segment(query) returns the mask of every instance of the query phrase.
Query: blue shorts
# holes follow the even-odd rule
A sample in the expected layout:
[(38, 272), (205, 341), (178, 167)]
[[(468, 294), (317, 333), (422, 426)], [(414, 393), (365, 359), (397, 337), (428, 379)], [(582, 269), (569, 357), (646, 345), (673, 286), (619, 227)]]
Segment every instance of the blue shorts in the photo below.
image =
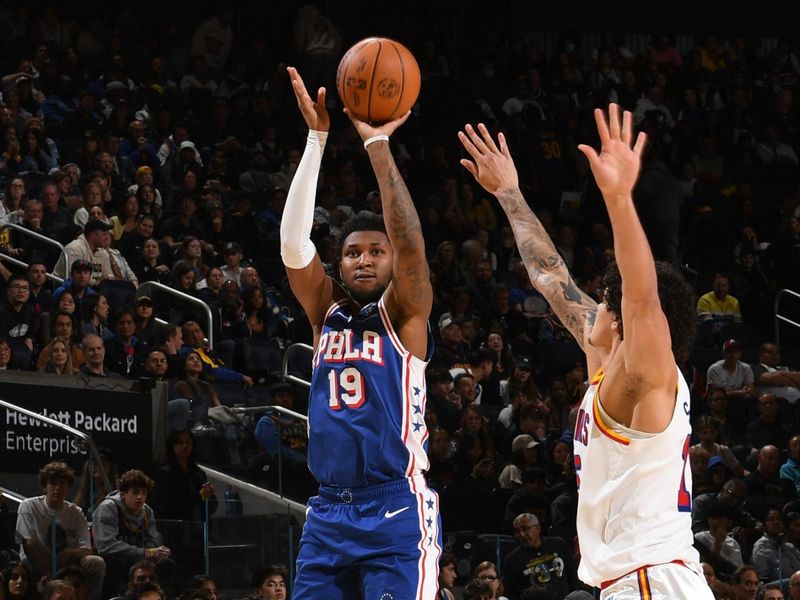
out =
[(442, 545), (437, 494), (427, 488), (422, 475), (399, 480), (385, 484), (363, 488), (350, 489), (321, 486), (319, 494), (309, 500), (306, 519), (300, 544), (296, 577), (292, 594), (293, 600), (426, 600), (434, 597), (437, 591), (438, 565)]

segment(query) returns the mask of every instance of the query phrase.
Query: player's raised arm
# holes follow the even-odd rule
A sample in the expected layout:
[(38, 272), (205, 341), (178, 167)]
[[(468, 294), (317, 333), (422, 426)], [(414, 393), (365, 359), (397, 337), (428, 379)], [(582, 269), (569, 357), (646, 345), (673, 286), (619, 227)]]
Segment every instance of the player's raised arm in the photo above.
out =
[(596, 302), (578, 288), (545, 229), (526, 202), (518, 186), (518, 176), (504, 136), (501, 132), (496, 145), (485, 125), (479, 123), (477, 130), (468, 124), (457, 136), (473, 160), (462, 159), (461, 164), (470, 172), (486, 191), (494, 195), (498, 200), (510, 222), (519, 251), (533, 285), (547, 299), (555, 313), (587, 354), (591, 351), (587, 343), (587, 337), (594, 322), (597, 310)]
[[(659, 300), (656, 268), (650, 247), (633, 203), (632, 192), (640, 171), (641, 156), (646, 140), (644, 133), (640, 133), (633, 146), (632, 113), (625, 111), (620, 122), (620, 108), (611, 103), (607, 122), (602, 110), (596, 110), (595, 114), (601, 145), (600, 155), (590, 146), (580, 145), (579, 149), (587, 156), (594, 176), (605, 202), (613, 230), (615, 254), (622, 281), (622, 335), (626, 373), (641, 377), (644, 387), (662, 385), (665, 379), (674, 379), (675, 373), (669, 326)], [(647, 361), (641, 360), (641, 356), (647, 356)]]
[(389, 146), (388, 137), (407, 120), (409, 113), (400, 118), (378, 126), (373, 126), (357, 118), (346, 109), (347, 113), (365, 144), (381, 193), (384, 220), (388, 237), (394, 251), (392, 282), (387, 293), (387, 310), (396, 313), (396, 326), (407, 349), (418, 357), (424, 357), (427, 349), (427, 324), (432, 306), (433, 295), (421, 226), (419, 218), (407, 187), (396, 165)]
[(330, 123), (325, 104), (325, 88), (319, 88), (316, 102), (311, 99), (299, 74), (294, 68), (288, 67), (288, 71), (299, 108), (309, 128), (309, 132), (305, 150), (289, 189), (280, 228), (281, 256), (286, 269), (291, 288), (306, 313), (315, 332), (321, 325), (332, 299), (333, 281), (327, 276), (310, 236), (313, 224), (313, 216), (318, 176)]

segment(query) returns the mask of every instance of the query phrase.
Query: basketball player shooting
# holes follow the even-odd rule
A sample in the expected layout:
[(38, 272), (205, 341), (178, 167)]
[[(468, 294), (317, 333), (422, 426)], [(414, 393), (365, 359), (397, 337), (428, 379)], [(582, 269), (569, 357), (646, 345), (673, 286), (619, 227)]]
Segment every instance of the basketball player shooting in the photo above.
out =
[(631, 197), (638, 174), (646, 137), (641, 132), (633, 144), (632, 115), (611, 104), (607, 119), (601, 110), (594, 111), (602, 150), (598, 153), (585, 144), (578, 147), (586, 155), (606, 205), (613, 230), (616, 264), (609, 267), (604, 279), (604, 301), (598, 304), (579, 290), (545, 230), (524, 199), (518, 187), (518, 177), (504, 135), (500, 133), (497, 145), (484, 125), (468, 126), (458, 136), (471, 158), (460, 162), (486, 190), (496, 196), (511, 224), (519, 250), (534, 286), (542, 293), (585, 352), (590, 373), (595, 374), (580, 407), (574, 436), (576, 473), (579, 487), (577, 526), (581, 556), (578, 576), (586, 583), (601, 589), (600, 599), (680, 598), (713, 599), (699, 566), (691, 529), (691, 472), (687, 461), (691, 429), (689, 391), (673, 357), (686, 351), (692, 342), (695, 319), (692, 289), (671, 265), (655, 263)]
[(318, 175), (329, 126), (323, 87), (312, 101), (297, 70), (288, 69), (299, 108), (309, 128), (306, 148), (290, 188), (280, 229), (282, 257), (292, 290), (308, 316), (314, 332), (313, 370), (309, 404), (309, 468), (320, 485), (319, 494), (309, 500), (307, 518), (301, 539), (293, 599), (350, 600), (360, 598), (391, 600), (434, 598), (441, 544), (437, 495), (425, 485), (423, 474), (427, 469), (424, 370), (433, 348), (428, 322), (433, 301), (420, 223), (409, 193), (391, 155), (388, 138), (409, 116), (374, 127), (349, 115), (364, 144), (380, 188), (384, 218), (354, 219), (345, 226), (338, 243), (337, 257), (340, 282), (328, 277), (310, 239)]

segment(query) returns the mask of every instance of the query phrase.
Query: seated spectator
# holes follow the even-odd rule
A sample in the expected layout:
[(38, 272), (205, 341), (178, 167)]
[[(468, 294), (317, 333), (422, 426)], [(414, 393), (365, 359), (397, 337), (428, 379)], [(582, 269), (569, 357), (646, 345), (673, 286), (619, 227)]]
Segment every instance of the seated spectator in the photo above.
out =
[(522, 486), (507, 502), (504, 513), (503, 528), (503, 533), (513, 533), (513, 521), (519, 515), (526, 512), (536, 512), (543, 506), (549, 507), (549, 499), (545, 496), (546, 484), (546, 473), (543, 469), (536, 467), (522, 472)]
[(796, 435), (790, 438), (788, 442), (788, 456), (786, 462), (780, 467), (779, 474), (781, 478), (790, 481), (795, 487), (797, 495), (800, 496), (800, 436)]
[(142, 247), (141, 254), (133, 258), (131, 263), (131, 267), (137, 278), (140, 284), (149, 281), (154, 281), (165, 285), (169, 283), (172, 277), (170, 268), (167, 262), (162, 257), (160, 246), (157, 240), (153, 238), (148, 238), (143, 242)]
[(461, 372), (454, 376), (453, 385), (453, 390), (459, 398), (459, 412), (461, 413), (469, 405), (474, 403), (476, 394), (475, 380), (472, 374), (467, 372)]
[(91, 334), (99, 336), (101, 339), (106, 340), (112, 337), (114, 332), (106, 326), (109, 313), (109, 305), (105, 296), (101, 294), (96, 294), (84, 299), (80, 308), (82, 334), (85, 336)]
[(526, 434), (522, 434), (514, 438), (512, 445), (512, 456), (511, 461), (503, 470), (498, 478), (498, 482), (501, 488), (514, 489), (520, 489), (522, 486), (522, 473), (529, 469), (535, 467), (539, 461), (538, 452), (539, 443), (531, 436)]
[(79, 374), (90, 377), (99, 377), (113, 379), (122, 379), (122, 376), (113, 371), (109, 371), (105, 365), (105, 347), (103, 341), (99, 336), (92, 334), (84, 336), (82, 344), (86, 359), (86, 363), (79, 369)]
[(7, 370), (14, 370), (15, 368), (13, 349), (5, 339), (0, 338), (0, 370), (4, 371)]
[(742, 347), (736, 340), (730, 339), (723, 344), (722, 354), (724, 358), (712, 364), (707, 370), (707, 389), (710, 394), (717, 388), (724, 389), (729, 399), (744, 400), (752, 397), (754, 380), (752, 370), (748, 364), (741, 361)]
[(486, 585), (490, 588), (491, 593), (488, 597), (492, 600), (508, 600), (503, 594), (503, 584), (502, 580), (499, 576), (495, 564), (489, 561), (484, 561), (475, 566), (472, 573), (472, 581)]
[(143, 340), (149, 347), (154, 344), (158, 324), (154, 317), (154, 309), (153, 302), (150, 296), (144, 295), (139, 295), (136, 300), (134, 310), (135, 329), (135, 334), (138, 339)]
[(741, 436), (736, 433), (729, 418), (728, 411), (728, 403), (727, 392), (722, 388), (716, 388), (708, 392), (706, 399), (709, 411), (709, 416), (717, 423), (719, 434), (718, 441), (728, 446), (732, 445), (740, 440)]
[(25, 275), (12, 275), (8, 282), (7, 300), (0, 305), (0, 335), (10, 346), (13, 352), (13, 367), (20, 369), (28, 369), (31, 365), (34, 342), (37, 338), (40, 319), (33, 306), (28, 302), (30, 294), (30, 283)]
[(87, 521), (79, 507), (64, 499), (76, 476), (64, 462), (50, 462), (39, 470), (39, 479), (44, 495), (26, 499), (20, 504), (17, 515), (16, 534), (22, 544), (22, 558), (30, 561), (39, 575), (49, 574), (54, 554), (57, 568), (76, 563), (85, 571), (88, 582), (88, 600), (99, 600), (107, 565), (102, 558), (93, 554)]
[(32, 578), (31, 569), (28, 562), (21, 562), (12, 560), (3, 566), (0, 576), (0, 586), (2, 586), (2, 596), (7, 600), (37, 600), (38, 596), (35, 583)]
[(698, 317), (700, 322), (715, 321), (718, 325), (722, 325), (741, 321), (741, 314), (738, 300), (729, 294), (730, 286), (730, 280), (728, 276), (722, 273), (717, 273), (714, 278), (713, 289), (699, 298), (697, 304)]
[(135, 336), (136, 329), (133, 312), (129, 309), (124, 308), (116, 312), (114, 323), (115, 333), (105, 341), (105, 364), (109, 371), (117, 373), (125, 378), (134, 379), (142, 374), (144, 366), (144, 360), (149, 350), (146, 343)]
[(759, 417), (748, 424), (746, 435), (746, 442), (752, 448), (761, 448), (767, 445), (773, 445), (779, 448), (786, 448), (789, 437), (789, 429), (786, 423), (779, 419), (779, 413), (778, 401), (772, 393), (762, 392), (759, 396), (757, 401)]
[(755, 148), (756, 157), (761, 164), (768, 165), (798, 166), (798, 158), (792, 146), (780, 140), (778, 128), (772, 124), (768, 124), (765, 129), (763, 140), (758, 143)]
[[(56, 301), (58, 310), (72, 314), (85, 298), (96, 295), (96, 291), (90, 287), (93, 266), (91, 262), (80, 259), (72, 263), (70, 271), (70, 277), (64, 281), (64, 283), (55, 290), (53, 296)], [(68, 293), (72, 300), (72, 312), (61, 306), (61, 296)]]
[(210, 267), (207, 272), (205, 278), (200, 281), (197, 285), (197, 295), (202, 300), (213, 310), (215, 310), (220, 301), (220, 291), (225, 280), (222, 272), (219, 267)]
[(794, 498), (794, 486), (788, 479), (781, 479), (779, 475), (780, 459), (780, 450), (772, 445), (766, 445), (759, 450), (757, 468), (747, 476), (744, 480), (748, 490), (748, 496), (759, 496), (781, 502), (786, 502)]
[(517, 356), (509, 378), (500, 384), (504, 404), (510, 404), (513, 397), (518, 389), (524, 390), (528, 400), (533, 401), (541, 398), (541, 393), (532, 376), (533, 362), (530, 357), (524, 356)]
[(800, 371), (791, 370), (785, 366), (779, 366), (780, 356), (777, 345), (768, 341), (759, 347), (759, 363), (752, 366), (756, 388), (761, 391), (769, 391), (778, 398), (782, 398), (793, 405), (800, 397)]
[(127, 579), (127, 586), (125, 591), (125, 595), (132, 594), (137, 594), (147, 586), (155, 584), (160, 585), (159, 571), (155, 562), (149, 559), (144, 559), (137, 562), (128, 570)]
[(254, 572), (251, 578), (251, 586), (254, 590), (254, 595), (260, 598), (280, 600), (286, 600), (286, 582), (288, 575), (283, 565), (269, 565)]
[[(464, 589), (463, 594), (463, 600), (491, 600), (492, 596), (492, 591), (489, 585), (482, 582), (473, 581), (467, 584)], [(548, 600), (557, 596), (548, 590), (547, 591), (550, 596), (547, 596)], [(528, 600), (527, 592), (524, 592), (520, 599), (523, 600)]]
[(430, 439), (428, 447), (429, 469), (426, 473), (426, 478), (428, 485), (439, 492), (455, 480), (457, 475), (455, 465), (450, 457), (450, 435), (446, 430), (429, 426), (430, 435)]
[[(37, 368), (41, 369), (44, 368), (50, 358), (51, 350), (54, 339), (57, 338), (66, 341), (73, 369), (76, 371), (85, 363), (85, 357), (77, 337), (77, 333), (72, 316), (66, 313), (61, 312), (57, 312), (51, 320), (52, 329), (51, 334), (52, 339), (48, 343), (41, 351), (37, 362)], [(65, 292), (64, 296), (71, 297), (70, 292)]]
[(253, 380), (248, 376), (225, 367), (225, 363), (218, 357), (214, 351), (208, 348), (205, 339), (205, 335), (199, 324), (193, 321), (188, 321), (182, 325), (183, 338), (185, 345), (180, 352), (185, 353), (194, 350), (202, 360), (203, 371), (213, 378), (214, 382), (226, 382), (241, 383), (246, 387), (253, 386)]
[[(715, 456), (720, 456), (726, 467), (737, 477), (742, 477), (747, 473), (731, 451), (728, 446), (717, 443), (719, 435), (719, 423), (712, 417), (708, 415), (703, 415), (695, 421), (694, 431), (700, 442), (690, 447), (690, 457), (702, 450), (706, 452), (709, 458)], [(699, 475), (698, 481), (702, 481), (702, 477), (705, 473), (693, 473), (693, 475)]]
[(445, 313), (440, 318), (438, 322), (438, 327), (440, 334), (440, 340), (437, 344), (432, 358), (430, 362), (430, 367), (441, 367), (449, 370), (460, 367), (466, 369), (468, 365), (466, 354), (466, 345), (463, 341), (463, 334), (460, 323), (451, 316), (450, 313)]
[[(577, 576), (572, 553), (564, 540), (556, 537), (542, 537), (539, 519), (532, 513), (523, 513), (515, 518), (513, 524), (515, 536), (520, 544), (506, 556), (503, 568), (503, 582), (506, 592), (511, 599), (520, 598), (523, 591), (533, 585), (539, 585), (547, 588), (556, 593), (561, 599), (578, 586)], [(534, 560), (537, 566), (534, 570), (529, 567)]]
[(37, 315), (45, 313), (49, 313), (53, 310), (54, 301), (51, 288), (47, 280), (47, 266), (36, 257), (34, 257), (33, 261), (28, 265), (27, 274), (31, 289), (28, 301), (32, 304)]
[(54, 269), (54, 274), (61, 277), (66, 277), (66, 265), (72, 265), (74, 271), (76, 261), (84, 261), (92, 266), (91, 285), (96, 285), (105, 279), (114, 277), (109, 261), (109, 257), (103, 246), (106, 231), (110, 231), (111, 226), (100, 220), (93, 219), (86, 222), (84, 232), (76, 239), (65, 246), (66, 263), (61, 259)]
[(139, 286), (138, 278), (126, 259), (118, 249), (112, 247), (112, 233), (107, 231), (103, 233), (102, 248), (107, 254), (112, 275), (111, 279), (118, 281), (130, 283), (135, 288)]
[(43, 367), (39, 369), (40, 372), (61, 375), (73, 375), (76, 371), (73, 365), (68, 342), (61, 337), (55, 337), (48, 343), (48, 358)]
[(69, 565), (58, 570), (55, 575), (55, 580), (62, 580), (72, 587), (75, 595), (75, 600), (87, 600), (87, 588), (86, 577), (82, 569), (75, 565)]
[(156, 583), (151, 582), (147, 582), (139, 586), (135, 589), (126, 593), (123, 600), (167, 600), (167, 593)]
[(768, 510), (764, 523), (764, 535), (753, 545), (752, 557), (751, 561), (762, 580), (770, 581), (778, 579), (788, 578), (800, 569), (800, 550), (783, 539), (784, 523), (781, 511), (777, 508)]
[(240, 244), (236, 242), (230, 242), (225, 245), (223, 253), (225, 263), (221, 268), (223, 274), (226, 281), (230, 280), (235, 282), (239, 287), (241, 284), (240, 277), (242, 268), (241, 264), (243, 257), (242, 248)]
[(457, 429), (460, 414), (461, 398), (451, 389), (452, 377), (447, 368), (428, 368), (426, 372), (427, 386), (427, 410), (432, 411), (435, 416), (437, 426), (452, 434)]
[[(275, 459), (280, 455), (283, 460), (295, 464), (301, 468), (306, 465), (308, 445), (307, 424), (301, 420), (277, 411), (268, 411), (256, 424), (255, 435), (260, 447)], [(271, 405), (294, 410), (294, 389), (289, 383), (276, 383), (270, 389)]]
[(454, 433), (453, 437), (457, 448), (461, 443), (461, 441), (471, 434), (481, 438), (484, 446), (489, 457), (494, 457), (495, 453), (495, 449), (488, 421), (483, 415), (478, 405), (474, 403), (466, 404), (461, 414), (459, 429)]
[(70, 583), (60, 579), (52, 579), (45, 584), (41, 596), (42, 600), (77, 600), (75, 589)]
[(759, 590), (760, 583), (758, 571), (751, 565), (746, 564), (735, 571), (732, 580), (733, 584), (745, 600), (756, 600)]
[(196, 426), (200, 428), (210, 425), (209, 416), (209, 410), (220, 405), (219, 397), (213, 385), (201, 379), (204, 369), (202, 360), (198, 352), (190, 351), (181, 354), (177, 377), (174, 383), (174, 391), (171, 397), (190, 400), (192, 427)]
[(740, 545), (729, 533), (732, 527), (734, 516), (734, 510), (729, 504), (716, 500), (710, 506), (707, 513), (708, 529), (694, 534), (695, 546), (700, 553), (702, 560), (712, 565), (715, 572), (725, 579), (729, 578), (737, 568), (742, 566), (743, 562)]
[(112, 596), (121, 592), (125, 585), (128, 571), (133, 564), (144, 559), (155, 561), (161, 582), (172, 581), (175, 571), (175, 563), (170, 559), (171, 549), (162, 545), (161, 537), (156, 528), (156, 520), (153, 511), (146, 503), (148, 495), (153, 490), (153, 481), (140, 470), (129, 470), (120, 477), (119, 490), (112, 493), (99, 505), (94, 514), (93, 528), (94, 538), (99, 554), (105, 559), (107, 566), (107, 584), (105, 588)]
[(163, 239), (169, 246), (172, 251), (174, 251), (181, 247), (184, 238), (191, 237), (198, 239), (202, 238), (203, 234), (203, 229), (202, 224), (196, 216), (197, 208), (197, 202), (194, 196), (190, 194), (184, 194), (180, 199), (178, 206), (178, 214), (166, 219), (162, 224), (161, 229), (161, 235)]
[(454, 555), (447, 552), (443, 552), (439, 560), (438, 590), (433, 600), (455, 600), (455, 597), (450, 590), (454, 585), (457, 577), (456, 566), (457, 559)]
[(218, 600), (217, 588), (214, 579), (207, 575), (194, 575), (189, 582), (189, 589), (200, 590), (204, 591), (207, 595), (206, 600)]

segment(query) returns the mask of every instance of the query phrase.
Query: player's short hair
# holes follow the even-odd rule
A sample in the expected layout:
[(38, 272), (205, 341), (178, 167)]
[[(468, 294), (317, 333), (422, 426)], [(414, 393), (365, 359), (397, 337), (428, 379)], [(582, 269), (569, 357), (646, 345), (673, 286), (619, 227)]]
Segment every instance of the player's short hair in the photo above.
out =
[(279, 564), (273, 564), (256, 570), (251, 577), (251, 587), (257, 589), (261, 587), (269, 577), (277, 575), (283, 578), (286, 583), (288, 576), (287, 568)]
[[(656, 260), (655, 265), (657, 278), (658, 294), (662, 310), (667, 320), (671, 337), (672, 351), (677, 360), (687, 357), (693, 345), (697, 318), (695, 296), (694, 291), (681, 273), (669, 263)], [(603, 281), (605, 289), (604, 299), (608, 310), (614, 313), (618, 319), (620, 336), (623, 336), (622, 323), (622, 279), (618, 266), (615, 261), (607, 267)]]
[(349, 235), (355, 232), (366, 231), (375, 231), (387, 234), (385, 223), (382, 217), (374, 215), (359, 214), (346, 222), (336, 243), (336, 259), (337, 270), (341, 259), (345, 241)]
[(119, 490), (124, 493), (134, 488), (146, 489), (148, 493), (153, 490), (154, 484), (153, 480), (146, 475), (143, 471), (136, 469), (131, 469), (122, 474), (119, 480)]
[(75, 473), (66, 463), (59, 461), (56, 461), (45, 464), (39, 471), (38, 475), (41, 486), (44, 487), (49, 483), (60, 481), (66, 481), (68, 486), (73, 485), (75, 478)]

